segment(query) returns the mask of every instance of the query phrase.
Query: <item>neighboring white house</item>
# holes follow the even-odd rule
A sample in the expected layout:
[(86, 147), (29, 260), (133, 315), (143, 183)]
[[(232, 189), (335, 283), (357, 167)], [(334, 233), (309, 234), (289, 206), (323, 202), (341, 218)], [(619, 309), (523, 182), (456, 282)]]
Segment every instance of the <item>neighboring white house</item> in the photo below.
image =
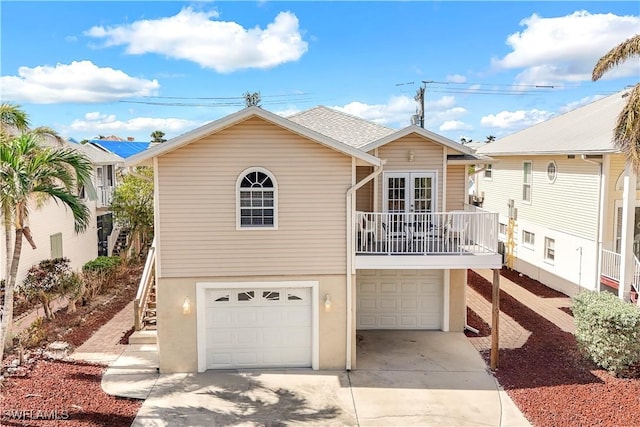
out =
[[(489, 156), (497, 160), (492, 166), (483, 170), (476, 179), (476, 194), (484, 197), (482, 208), (500, 213), (501, 240), (505, 242), (508, 263), (515, 269), (569, 295), (573, 295), (581, 289), (618, 289), (621, 296), (628, 297), (636, 268), (640, 237), (640, 212), (635, 173), (613, 144), (613, 133), (617, 118), (626, 101), (627, 91), (622, 91), (599, 100), (478, 148), (477, 153)], [(516, 216), (510, 224), (509, 218), (509, 204), (511, 200)], [(632, 249), (636, 241), (636, 255)]]
[(157, 331), (160, 372), (184, 372), (247, 367), (310, 367), (316, 369), (352, 369), (356, 367), (356, 329), (426, 329), (462, 333), (466, 318), (466, 280), (468, 268), (501, 268), (501, 258), (497, 251), (497, 214), (479, 211), (467, 204), (467, 165), (481, 162), (467, 147), (413, 125), (398, 131), (320, 106), (286, 119), (257, 107), (249, 107), (126, 159), (126, 166), (148, 165), (154, 167), (155, 237), (155, 280), (157, 300)]
[[(73, 216), (70, 210), (52, 200), (39, 207), (32, 205), (30, 209), (29, 226), (36, 246), (35, 250), (25, 241), (22, 248), (17, 279), (18, 284), (22, 281), (30, 267), (46, 259), (65, 257), (69, 259), (73, 269), (79, 270), (86, 262), (96, 258), (99, 254), (100, 236), (112, 245), (115, 239), (113, 232), (106, 234), (97, 226), (105, 222), (105, 215), (111, 216), (108, 209), (113, 189), (116, 184), (116, 168), (123, 164), (123, 159), (96, 147), (64, 141), (67, 147), (75, 149), (89, 158), (94, 165), (92, 180), (93, 185), (83, 189), (84, 200), (91, 213), (91, 219), (86, 230), (79, 234), (75, 233)], [(6, 257), (13, 254), (6, 254), (4, 230), (1, 226), (0, 233), (0, 278), (6, 278)], [(47, 139), (43, 144), (54, 146), (59, 145), (59, 142)], [(11, 240), (13, 246), (13, 235)]]

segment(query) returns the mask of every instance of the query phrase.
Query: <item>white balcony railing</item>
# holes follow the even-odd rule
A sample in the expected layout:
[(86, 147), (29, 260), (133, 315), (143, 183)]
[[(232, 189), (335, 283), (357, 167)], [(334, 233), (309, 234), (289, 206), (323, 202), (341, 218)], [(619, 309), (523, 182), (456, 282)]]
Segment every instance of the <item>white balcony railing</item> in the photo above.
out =
[(113, 190), (114, 190), (113, 186), (98, 186), (97, 189), (98, 200), (97, 203), (97, 207), (107, 207), (111, 205), (113, 194)]
[(606, 278), (619, 283), (620, 277), (621, 254), (608, 250), (604, 249), (602, 251), (602, 256), (601, 275)]
[(498, 214), (489, 212), (473, 212), (456, 211), (444, 213), (384, 213), (356, 212), (356, 254), (365, 255), (399, 255), (414, 254), (418, 255), (441, 254), (496, 254), (498, 249)]

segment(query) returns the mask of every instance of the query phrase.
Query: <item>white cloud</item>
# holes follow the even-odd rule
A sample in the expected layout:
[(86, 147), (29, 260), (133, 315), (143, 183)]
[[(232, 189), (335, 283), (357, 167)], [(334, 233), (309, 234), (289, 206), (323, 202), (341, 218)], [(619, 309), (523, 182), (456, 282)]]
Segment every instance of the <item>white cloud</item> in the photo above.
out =
[[(605, 14), (592, 14), (586, 11), (577, 11), (570, 15), (552, 18), (545, 18), (535, 14), (519, 22), (525, 29), (509, 36), (506, 42), (513, 50), (501, 59), (493, 59), (493, 65), (499, 69), (524, 69), (516, 78), (518, 83), (547, 85), (590, 80), (593, 68), (599, 58), (619, 43), (636, 34), (640, 25), (640, 16), (618, 16), (611, 13)], [(628, 61), (605, 77), (609, 78), (638, 75), (640, 68), (637, 62)]]
[(302, 38), (297, 17), (292, 12), (281, 12), (263, 30), (258, 26), (251, 28), (245, 28), (234, 22), (215, 20), (219, 15), (216, 11), (199, 12), (187, 7), (174, 16), (150, 20), (142, 20), (131, 23), (111, 27), (95, 26), (84, 33), (89, 36), (104, 40), (104, 47), (126, 45), (126, 53), (133, 54), (155, 53), (172, 58), (189, 60), (222, 73), (249, 68), (270, 68), (291, 61), (297, 61), (308, 49), (308, 44)]
[(203, 125), (204, 123), (189, 120), (174, 118), (164, 118), (142, 117), (133, 118), (125, 121), (121, 120), (117, 120), (116, 116), (112, 114), (105, 114), (98, 112), (89, 112), (84, 115), (84, 119), (76, 119), (70, 125), (62, 127), (61, 133), (74, 136), (79, 134), (84, 135), (94, 136), (107, 133), (121, 134), (121, 136), (127, 136), (137, 133), (145, 136), (156, 130), (161, 130), (166, 133), (167, 137), (172, 137), (199, 126)]
[(499, 113), (487, 115), (482, 117), (480, 122), (482, 127), (488, 128), (511, 129), (519, 129), (534, 125), (550, 118), (555, 113), (534, 109), (532, 110), (503, 111)]
[(472, 126), (468, 124), (458, 120), (447, 120), (440, 125), (439, 130), (445, 132), (445, 131), (464, 130), (472, 130), (473, 128)]
[(24, 66), (19, 68), (17, 76), (0, 76), (0, 84), (3, 90), (3, 98), (11, 101), (44, 104), (72, 102), (77, 103), (96, 103), (114, 101), (122, 98), (155, 95), (160, 85), (157, 80), (150, 80), (129, 76), (125, 72), (107, 67), (102, 68), (97, 66), (90, 61), (75, 61), (70, 64), (58, 64), (54, 67), (48, 66), (39, 66), (32, 68)]
[(300, 109), (293, 107), (291, 107), (286, 109), (278, 111), (274, 111), (274, 113), (280, 116), (285, 117), (289, 117), (300, 112), (302, 110), (298, 110)]
[(350, 103), (343, 106), (335, 106), (331, 108), (368, 120), (384, 125), (394, 126), (398, 125), (404, 127), (410, 124), (411, 116), (415, 114), (417, 104), (414, 99), (406, 96), (396, 96), (390, 98), (386, 104), (368, 104), (356, 101)]
[(460, 83), (465, 83), (467, 80), (465, 76), (459, 74), (455, 74), (453, 75), (447, 75), (445, 79), (447, 82)]

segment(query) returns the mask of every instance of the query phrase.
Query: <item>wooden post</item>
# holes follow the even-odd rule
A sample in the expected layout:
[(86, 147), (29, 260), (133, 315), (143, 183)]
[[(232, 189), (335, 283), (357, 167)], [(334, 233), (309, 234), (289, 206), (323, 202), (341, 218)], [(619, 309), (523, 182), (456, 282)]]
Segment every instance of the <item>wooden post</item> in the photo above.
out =
[(499, 285), (500, 269), (493, 269), (492, 304), (492, 320), (491, 331), (492, 331), (491, 340), (490, 367), (493, 372), (498, 368), (499, 339), (499, 328), (500, 296), (500, 287)]

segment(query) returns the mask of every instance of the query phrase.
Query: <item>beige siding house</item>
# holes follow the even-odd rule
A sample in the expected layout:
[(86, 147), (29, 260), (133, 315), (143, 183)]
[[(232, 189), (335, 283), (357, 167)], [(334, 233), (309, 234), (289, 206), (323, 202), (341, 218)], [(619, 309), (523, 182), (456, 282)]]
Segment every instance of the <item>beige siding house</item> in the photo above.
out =
[(157, 334), (161, 372), (190, 372), (218, 369), (261, 367), (307, 367), (315, 369), (355, 369), (357, 329), (426, 329), (461, 333), (465, 324), (466, 269), (471, 267), (500, 268), (501, 258), (497, 251), (497, 214), (479, 211), (465, 205), (466, 166), (479, 160), (457, 143), (414, 126), (398, 131), (320, 106), (285, 119), (257, 107), (249, 107), (127, 159), (126, 166), (151, 165), (155, 171), (155, 281), (157, 296)]
[[(479, 172), (475, 178), (477, 196), (483, 197), (483, 208), (500, 214), (501, 240), (505, 242), (506, 261), (511, 267), (569, 295), (573, 295), (582, 289), (598, 290), (605, 289), (612, 290), (628, 298), (632, 288), (638, 289), (634, 279), (640, 253), (640, 210), (636, 209), (638, 197), (635, 174), (612, 143), (613, 131), (617, 117), (626, 100), (626, 91), (622, 91), (476, 149), (478, 154), (490, 156), (496, 160), (491, 169)], [(509, 208), (510, 201), (514, 209)]]

